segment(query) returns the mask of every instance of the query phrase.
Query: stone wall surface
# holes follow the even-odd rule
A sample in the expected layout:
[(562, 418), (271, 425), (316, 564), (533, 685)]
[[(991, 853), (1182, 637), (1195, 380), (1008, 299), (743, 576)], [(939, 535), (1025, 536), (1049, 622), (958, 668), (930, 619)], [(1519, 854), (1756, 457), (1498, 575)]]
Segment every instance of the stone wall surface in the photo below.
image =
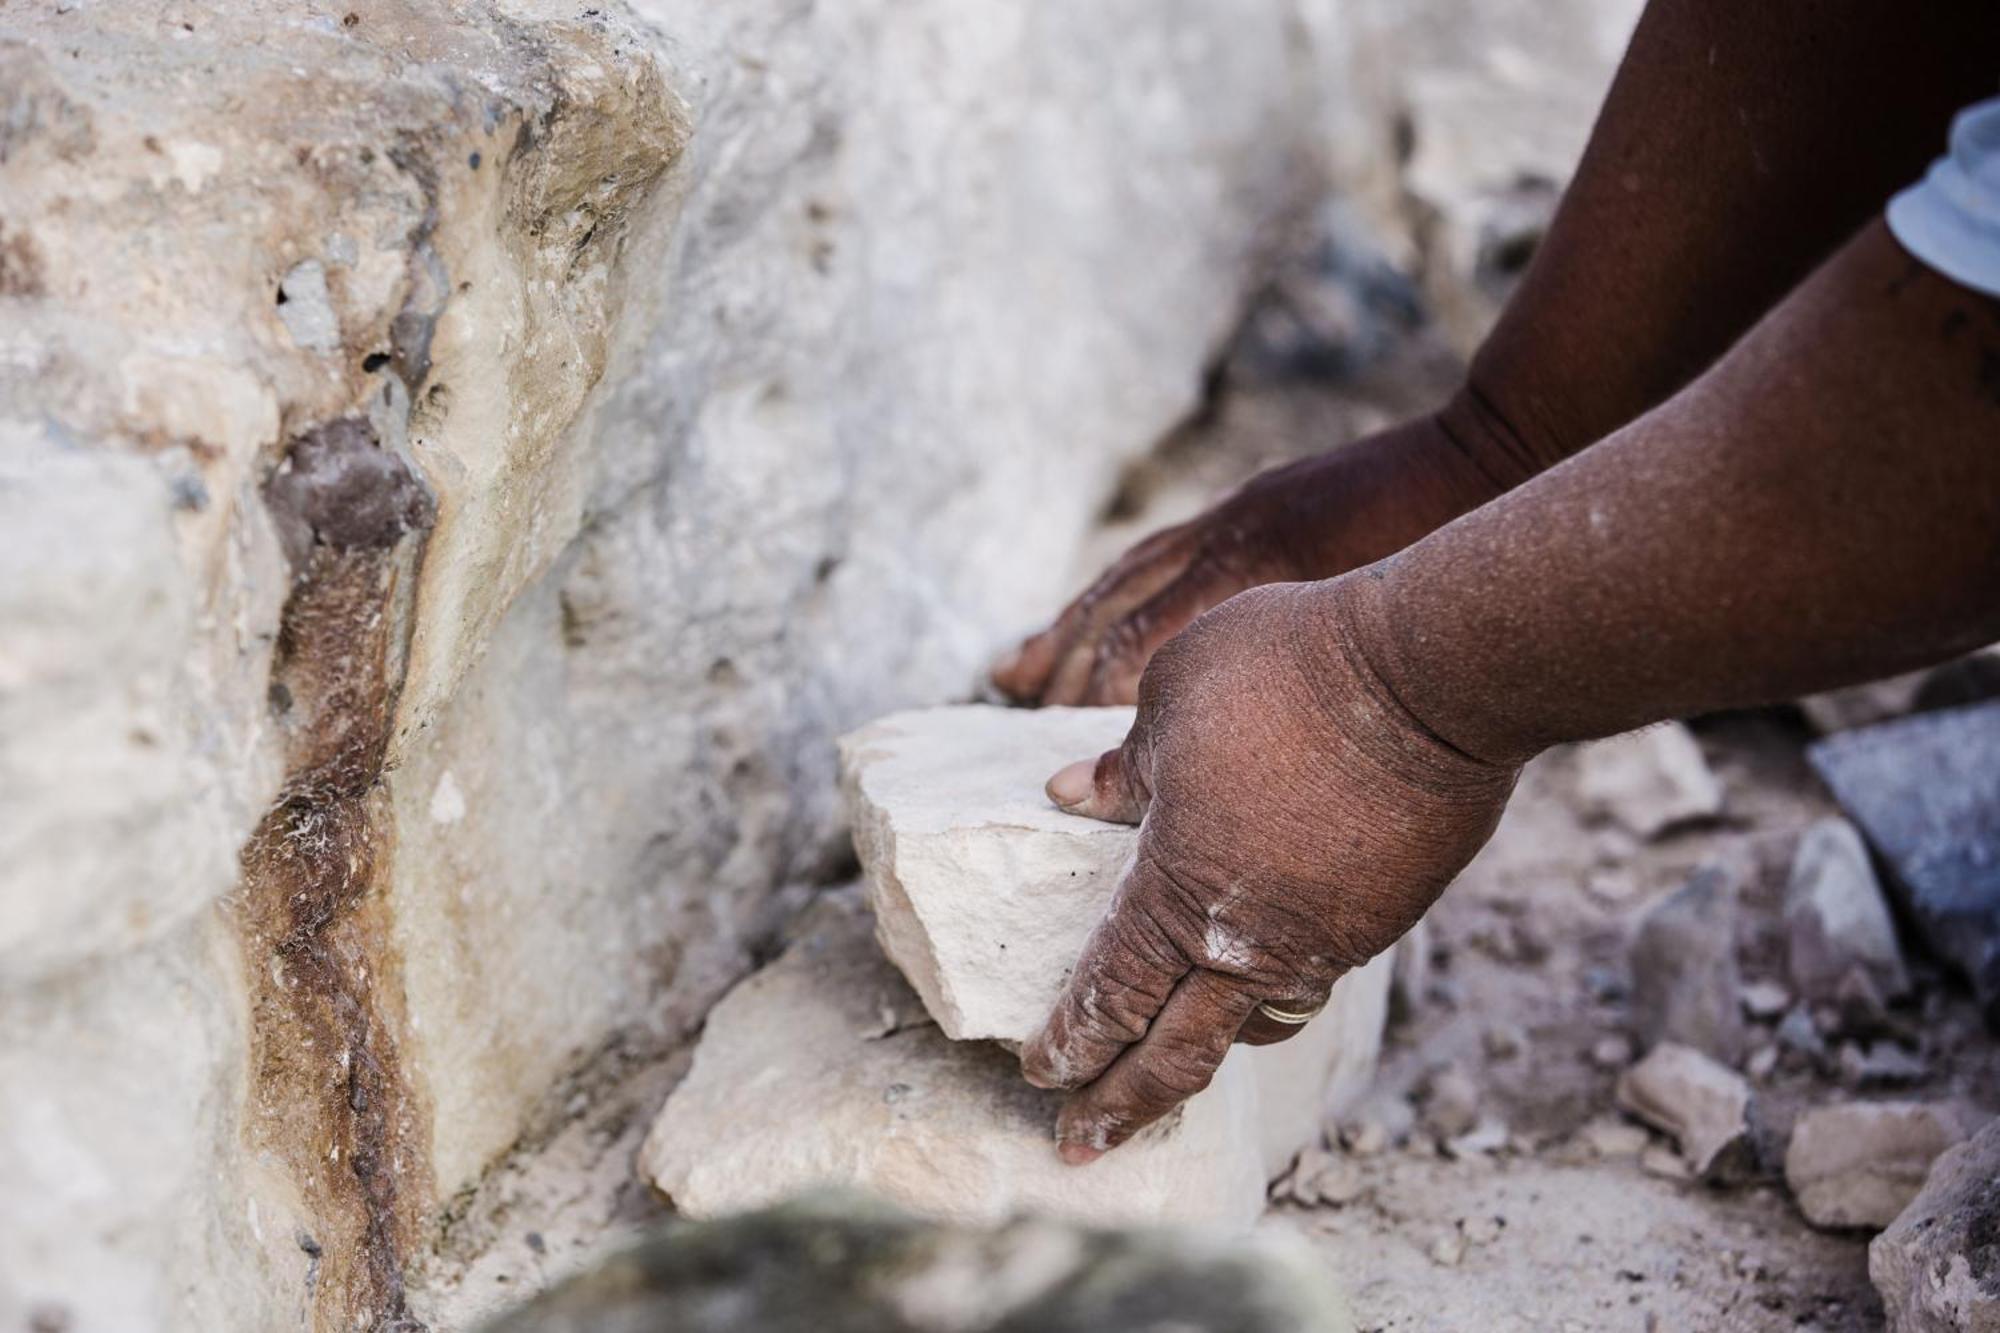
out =
[(744, 967), (779, 886), (812, 879), (841, 857), (831, 736), (892, 706), (962, 694), (1001, 635), (1039, 613), (1121, 464), (1186, 413), (1251, 284), (1260, 242), (1322, 189), (1320, 50), (1300, 4), (940, 7), (650, 3), (639, 12), (526, 3), (437, 6), (357, 1), (345, 7), (185, 3), (19, 7), (0, 17), (0, 978), (1, 1326), (227, 1329), (403, 1320), (402, 1286), (458, 1191), (560, 1113), (607, 1054), (643, 1055), (686, 1028)]
[(803, 0), (618, 4), (41, 0), (0, 10), (0, 1088), (0, 1327), (108, 1330), (411, 1326), (403, 1289), (494, 1161), (544, 1135), (607, 1071), (673, 1042), (738, 975), (782, 909), (844, 859), (831, 738), (891, 708), (964, 696), (988, 652), (1059, 600), (1069, 557), (1127, 462), (1197, 404), (1205, 368), (1255, 288), (1266, 243), (1390, 135), (1391, 106), (1348, 94), (1396, 26), (1333, 0), (816, 6)]

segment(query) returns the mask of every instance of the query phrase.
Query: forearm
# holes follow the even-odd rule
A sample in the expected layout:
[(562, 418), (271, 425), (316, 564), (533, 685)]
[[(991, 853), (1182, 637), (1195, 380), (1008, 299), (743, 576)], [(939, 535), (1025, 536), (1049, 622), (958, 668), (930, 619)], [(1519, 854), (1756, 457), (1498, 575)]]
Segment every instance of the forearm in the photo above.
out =
[(1911, 667), (2000, 637), (2000, 302), (1958, 288), (1910, 259), (1877, 222), (1862, 232), (1695, 384), (1606, 440), (1351, 580), (1350, 629), (1392, 693), (1422, 722), (1456, 747), (1486, 760), (1515, 761), (1555, 742), (1608, 734), (1670, 716), (1764, 702)]
[(1993, 89), (1992, 53), (2000, 47), (2000, 5), (1954, 0), (1921, 5), (1741, 3), (1736, 0), (1652, 0), (1638, 26), (1573, 181), (1520, 286), (1470, 368), (1466, 389), (1439, 418), (1500, 485), (1511, 485), (1619, 428), (1688, 383), (1901, 187), (1916, 179), (1939, 148), (1953, 110)]

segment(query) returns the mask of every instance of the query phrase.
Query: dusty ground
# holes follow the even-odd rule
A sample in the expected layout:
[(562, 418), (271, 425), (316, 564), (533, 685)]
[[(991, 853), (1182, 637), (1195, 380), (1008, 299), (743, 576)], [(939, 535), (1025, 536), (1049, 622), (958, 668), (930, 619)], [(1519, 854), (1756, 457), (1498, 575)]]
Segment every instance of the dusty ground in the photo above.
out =
[[(1766, 1180), (1727, 1192), (1658, 1174), (1669, 1155), (1656, 1137), (1649, 1170), (1635, 1153), (1599, 1155), (1587, 1126), (1619, 1123), (1611, 1096), (1618, 1065), (1598, 1049), (1626, 1031), (1626, 940), (1643, 912), (1713, 857), (1744, 867), (1738, 943), (1746, 980), (1783, 978), (1778, 901), (1797, 834), (1832, 805), (1802, 761), (1810, 735), (1796, 716), (1779, 712), (1702, 720), (1696, 731), (1728, 794), (1724, 818), (1646, 843), (1580, 816), (1570, 754), (1557, 752), (1531, 766), (1497, 836), (1430, 917), (1432, 975), (1417, 1005), (1392, 1025), (1376, 1098), (1404, 1097), (1440, 1064), (1458, 1063), (1481, 1088), (1480, 1116), (1505, 1124), (1505, 1146), (1454, 1160), (1418, 1131), (1406, 1144), (1354, 1160), (1359, 1182), (1342, 1205), (1277, 1203), (1264, 1225), (1301, 1231), (1348, 1286), (1364, 1330), (1866, 1330), (1882, 1322), (1866, 1274), (1866, 1236), (1820, 1234), (1804, 1224), (1775, 1174), (1789, 1126), (1803, 1106), (1855, 1096), (1963, 1097), (2000, 1109), (2000, 1048), (1980, 1030), (1968, 998), (1919, 964), (1922, 996), (1906, 1013), (1930, 1072), (1908, 1089), (1860, 1092), (1814, 1070), (1779, 1068), (1757, 1084)], [(632, 1177), (631, 1156), (682, 1062), (643, 1072), (589, 1108), (544, 1148), (494, 1173), (451, 1225), (446, 1252), (466, 1266), (448, 1281), (420, 1285), (416, 1308), (437, 1330), (463, 1329), (622, 1242), (666, 1212)], [(1337, 389), (1294, 384), (1230, 396), (1133, 471), (1087, 564), (1097, 564), (1144, 531), (1183, 517), (1257, 467), (1381, 426), (1431, 401), (1455, 373), (1451, 357), (1418, 338)], [(1754, 1027), (1752, 1047), (1770, 1043), (1769, 1024)]]

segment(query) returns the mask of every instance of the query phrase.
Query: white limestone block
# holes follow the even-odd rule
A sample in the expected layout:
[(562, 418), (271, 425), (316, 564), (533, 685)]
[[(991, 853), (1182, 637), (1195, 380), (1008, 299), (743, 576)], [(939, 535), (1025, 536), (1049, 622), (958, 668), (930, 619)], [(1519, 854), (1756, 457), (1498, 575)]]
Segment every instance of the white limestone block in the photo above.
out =
[(829, 907), (820, 927), (729, 993), (712, 1011), (688, 1075), (670, 1097), (639, 1153), (640, 1172), (689, 1216), (704, 1217), (758, 1207), (819, 1186), (857, 1187), (934, 1218), (986, 1223), (1029, 1211), (1082, 1222), (1113, 1224), (1168, 1222), (1246, 1229), (1263, 1210), (1265, 1178), (1256, 1123), (1259, 1087), (1243, 1047), (1226, 1060), (1210, 1087), (1163, 1121), (1088, 1167), (1069, 1168), (1056, 1155), (1053, 1132), (1060, 1096), (1027, 1085), (1013, 1056), (987, 1042), (951, 1042), (925, 1017), (917, 998), (871, 943), (865, 913)]
[[(1120, 744), (1133, 719), (1131, 708), (1021, 710), (971, 704), (895, 714), (843, 739), (841, 750), (849, 807), (879, 940), (948, 1037), (1024, 1041), (1040, 1027), (1131, 858), (1138, 830), (1062, 813), (1049, 803), (1042, 786), (1056, 768)], [(1275, 1177), (1313, 1137), (1323, 1115), (1347, 1110), (1372, 1081), (1386, 1014), (1392, 961), (1386, 954), (1339, 982), (1325, 1011), (1290, 1041), (1236, 1055), (1254, 1069), (1261, 1092), (1259, 1115), (1268, 1171)]]

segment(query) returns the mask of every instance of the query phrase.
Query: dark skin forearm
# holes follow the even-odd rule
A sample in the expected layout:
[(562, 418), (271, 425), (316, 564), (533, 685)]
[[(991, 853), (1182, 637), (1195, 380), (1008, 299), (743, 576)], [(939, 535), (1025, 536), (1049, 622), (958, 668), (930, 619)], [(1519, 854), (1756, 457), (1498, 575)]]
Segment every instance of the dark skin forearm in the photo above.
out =
[(1953, 111), (1996, 90), (1994, 53), (2000, 50), (2000, 6), (1968, 0), (1915, 4), (1653, 0), (1645, 10), (1563, 202), (1517, 291), (1472, 363), (1466, 389), (1441, 415), (1479, 461), (1505, 484), (1537, 472), (1629, 422), (1694, 378), (1937, 155)]
[(1161, 650), (1143, 677), (1136, 723), (1121, 748), (1056, 774), (1049, 794), (1067, 810), (1142, 824), (1136, 858), (1044, 1028), (1023, 1050), (1024, 1072), (1038, 1084), (1074, 1089), (1057, 1127), (1065, 1159), (1086, 1163), (1202, 1087), (1233, 1041), (1278, 1041), (1295, 1032), (1258, 1007), (1310, 1012), (1341, 975), (1389, 946), (1422, 914), (1492, 832), (1523, 760), (1543, 748), (1699, 710), (1773, 700), (1922, 663), (2000, 637), (2000, 302), (1965, 290), (1912, 261), (1878, 223), (1864, 230), (1695, 383), (1606, 440), (1385, 561), (1335, 579), (1255, 588), (1208, 612)]
[(1928, 663), (2000, 638), (2000, 301), (1965, 290), (1915, 262), (1878, 222), (1865, 229), (1694, 386), (1589, 450), (1369, 572), (1360, 605), (1366, 650), (1399, 699), (1435, 733), (1480, 759), (1512, 763), (1554, 742), (1606, 735), (1659, 719), (1783, 699)]
[(1016, 700), (1045, 704), (1130, 702), (1152, 653), (1206, 609), (1253, 585), (1333, 577), (1391, 554), (1642, 414), (1693, 378), (1939, 151), (1952, 110), (1995, 87), (1990, 54), (2000, 47), (2000, 5), (1957, 0), (1918, 4), (1652, 0), (1634, 36), (1573, 182), (1522, 283), (1470, 368), (1465, 387), (1438, 411), (1263, 475), (1194, 520), (1153, 536), (1127, 554), (993, 672), (996, 685)]

